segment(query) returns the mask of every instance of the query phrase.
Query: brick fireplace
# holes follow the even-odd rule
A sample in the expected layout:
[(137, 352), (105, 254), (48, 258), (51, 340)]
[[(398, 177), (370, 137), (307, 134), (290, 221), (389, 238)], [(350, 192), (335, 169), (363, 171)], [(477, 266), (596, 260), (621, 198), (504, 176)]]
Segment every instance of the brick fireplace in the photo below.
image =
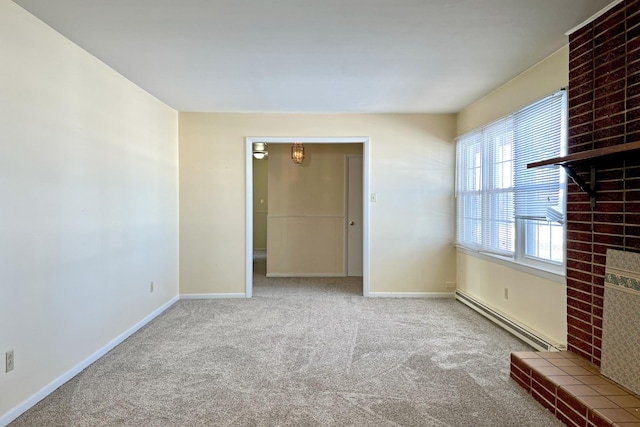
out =
[[(572, 182), (568, 185), (567, 220), (567, 275), (568, 349), (600, 367), (602, 355), (602, 330), (606, 252), (608, 248), (640, 252), (640, 151), (633, 151), (619, 156), (609, 157), (576, 166), (575, 170), (589, 181), (591, 164), (595, 166), (596, 206), (591, 208), (589, 196)], [(640, 0), (626, 0), (570, 36), (569, 93), (569, 154), (625, 143), (640, 141)]]
[[(602, 376), (600, 369), (603, 364), (603, 318), (612, 319), (610, 314), (605, 315), (605, 269), (607, 265), (607, 251), (624, 255), (630, 252), (640, 253), (640, 148), (632, 151), (590, 159), (570, 165), (584, 189), (570, 180), (567, 195), (567, 293), (568, 353), (512, 353), (511, 377), (567, 425), (579, 427), (622, 425), (640, 425), (640, 396)], [(640, 142), (640, 0), (624, 0), (595, 20), (570, 35), (568, 107), (568, 154), (582, 156), (593, 150), (618, 150), (624, 144)], [(640, 314), (634, 309), (625, 313), (624, 322), (617, 322), (613, 328), (639, 328)], [(630, 362), (636, 374), (640, 358), (632, 355), (617, 365), (617, 374), (624, 378)], [(605, 372), (611, 364), (612, 321), (607, 321)], [(595, 189), (595, 203), (585, 189)], [(627, 348), (625, 339), (613, 339)], [(611, 313), (611, 297), (607, 303), (607, 313)], [(636, 275), (635, 284), (640, 288), (640, 275)], [(610, 272), (607, 280), (610, 287), (612, 278)]]

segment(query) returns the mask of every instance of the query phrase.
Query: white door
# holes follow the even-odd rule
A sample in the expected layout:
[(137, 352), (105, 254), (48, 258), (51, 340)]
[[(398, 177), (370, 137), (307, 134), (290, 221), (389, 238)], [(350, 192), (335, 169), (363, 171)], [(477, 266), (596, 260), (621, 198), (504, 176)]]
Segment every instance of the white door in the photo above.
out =
[(363, 160), (362, 156), (347, 156), (347, 215), (346, 219), (347, 235), (347, 276), (363, 276)]

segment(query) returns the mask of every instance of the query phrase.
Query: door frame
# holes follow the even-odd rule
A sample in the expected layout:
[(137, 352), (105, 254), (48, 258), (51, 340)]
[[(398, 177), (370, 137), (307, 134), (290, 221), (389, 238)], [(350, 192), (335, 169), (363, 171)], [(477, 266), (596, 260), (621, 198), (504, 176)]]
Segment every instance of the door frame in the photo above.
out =
[(338, 144), (359, 143), (363, 144), (363, 250), (363, 296), (368, 297), (370, 293), (369, 262), (370, 253), (369, 226), (369, 185), (370, 137), (302, 137), (298, 138), (286, 137), (245, 137), (245, 216), (246, 220), (245, 225), (246, 240), (245, 263), (245, 298), (251, 298), (253, 294), (253, 152), (253, 142), (263, 142), (269, 144), (290, 144), (297, 142), (312, 144)]

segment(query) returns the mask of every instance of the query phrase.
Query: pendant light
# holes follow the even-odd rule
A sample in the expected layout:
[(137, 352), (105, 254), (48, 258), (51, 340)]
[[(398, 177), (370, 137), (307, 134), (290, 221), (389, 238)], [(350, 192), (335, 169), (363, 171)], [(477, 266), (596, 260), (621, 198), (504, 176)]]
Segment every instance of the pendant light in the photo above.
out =
[(302, 143), (297, 142), (292, 144), (291, 151), (291, 157), (294, 163), (296, 164), (300, 164), (303, 162), (304, 158), (304, 147)]

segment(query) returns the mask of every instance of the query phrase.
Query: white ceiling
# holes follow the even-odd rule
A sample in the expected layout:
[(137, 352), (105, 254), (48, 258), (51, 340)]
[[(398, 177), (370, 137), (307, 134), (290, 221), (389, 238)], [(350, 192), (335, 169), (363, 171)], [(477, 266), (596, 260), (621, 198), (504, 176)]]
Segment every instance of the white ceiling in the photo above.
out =
[(178, 111), (225, 112), (416, 112), (434, 113), (456, 112), (525, 70), (567, 43), (565, 33), (609, 4), (609, 0), (142, 0), (13, 0), (18, 4), (131, 80)]

